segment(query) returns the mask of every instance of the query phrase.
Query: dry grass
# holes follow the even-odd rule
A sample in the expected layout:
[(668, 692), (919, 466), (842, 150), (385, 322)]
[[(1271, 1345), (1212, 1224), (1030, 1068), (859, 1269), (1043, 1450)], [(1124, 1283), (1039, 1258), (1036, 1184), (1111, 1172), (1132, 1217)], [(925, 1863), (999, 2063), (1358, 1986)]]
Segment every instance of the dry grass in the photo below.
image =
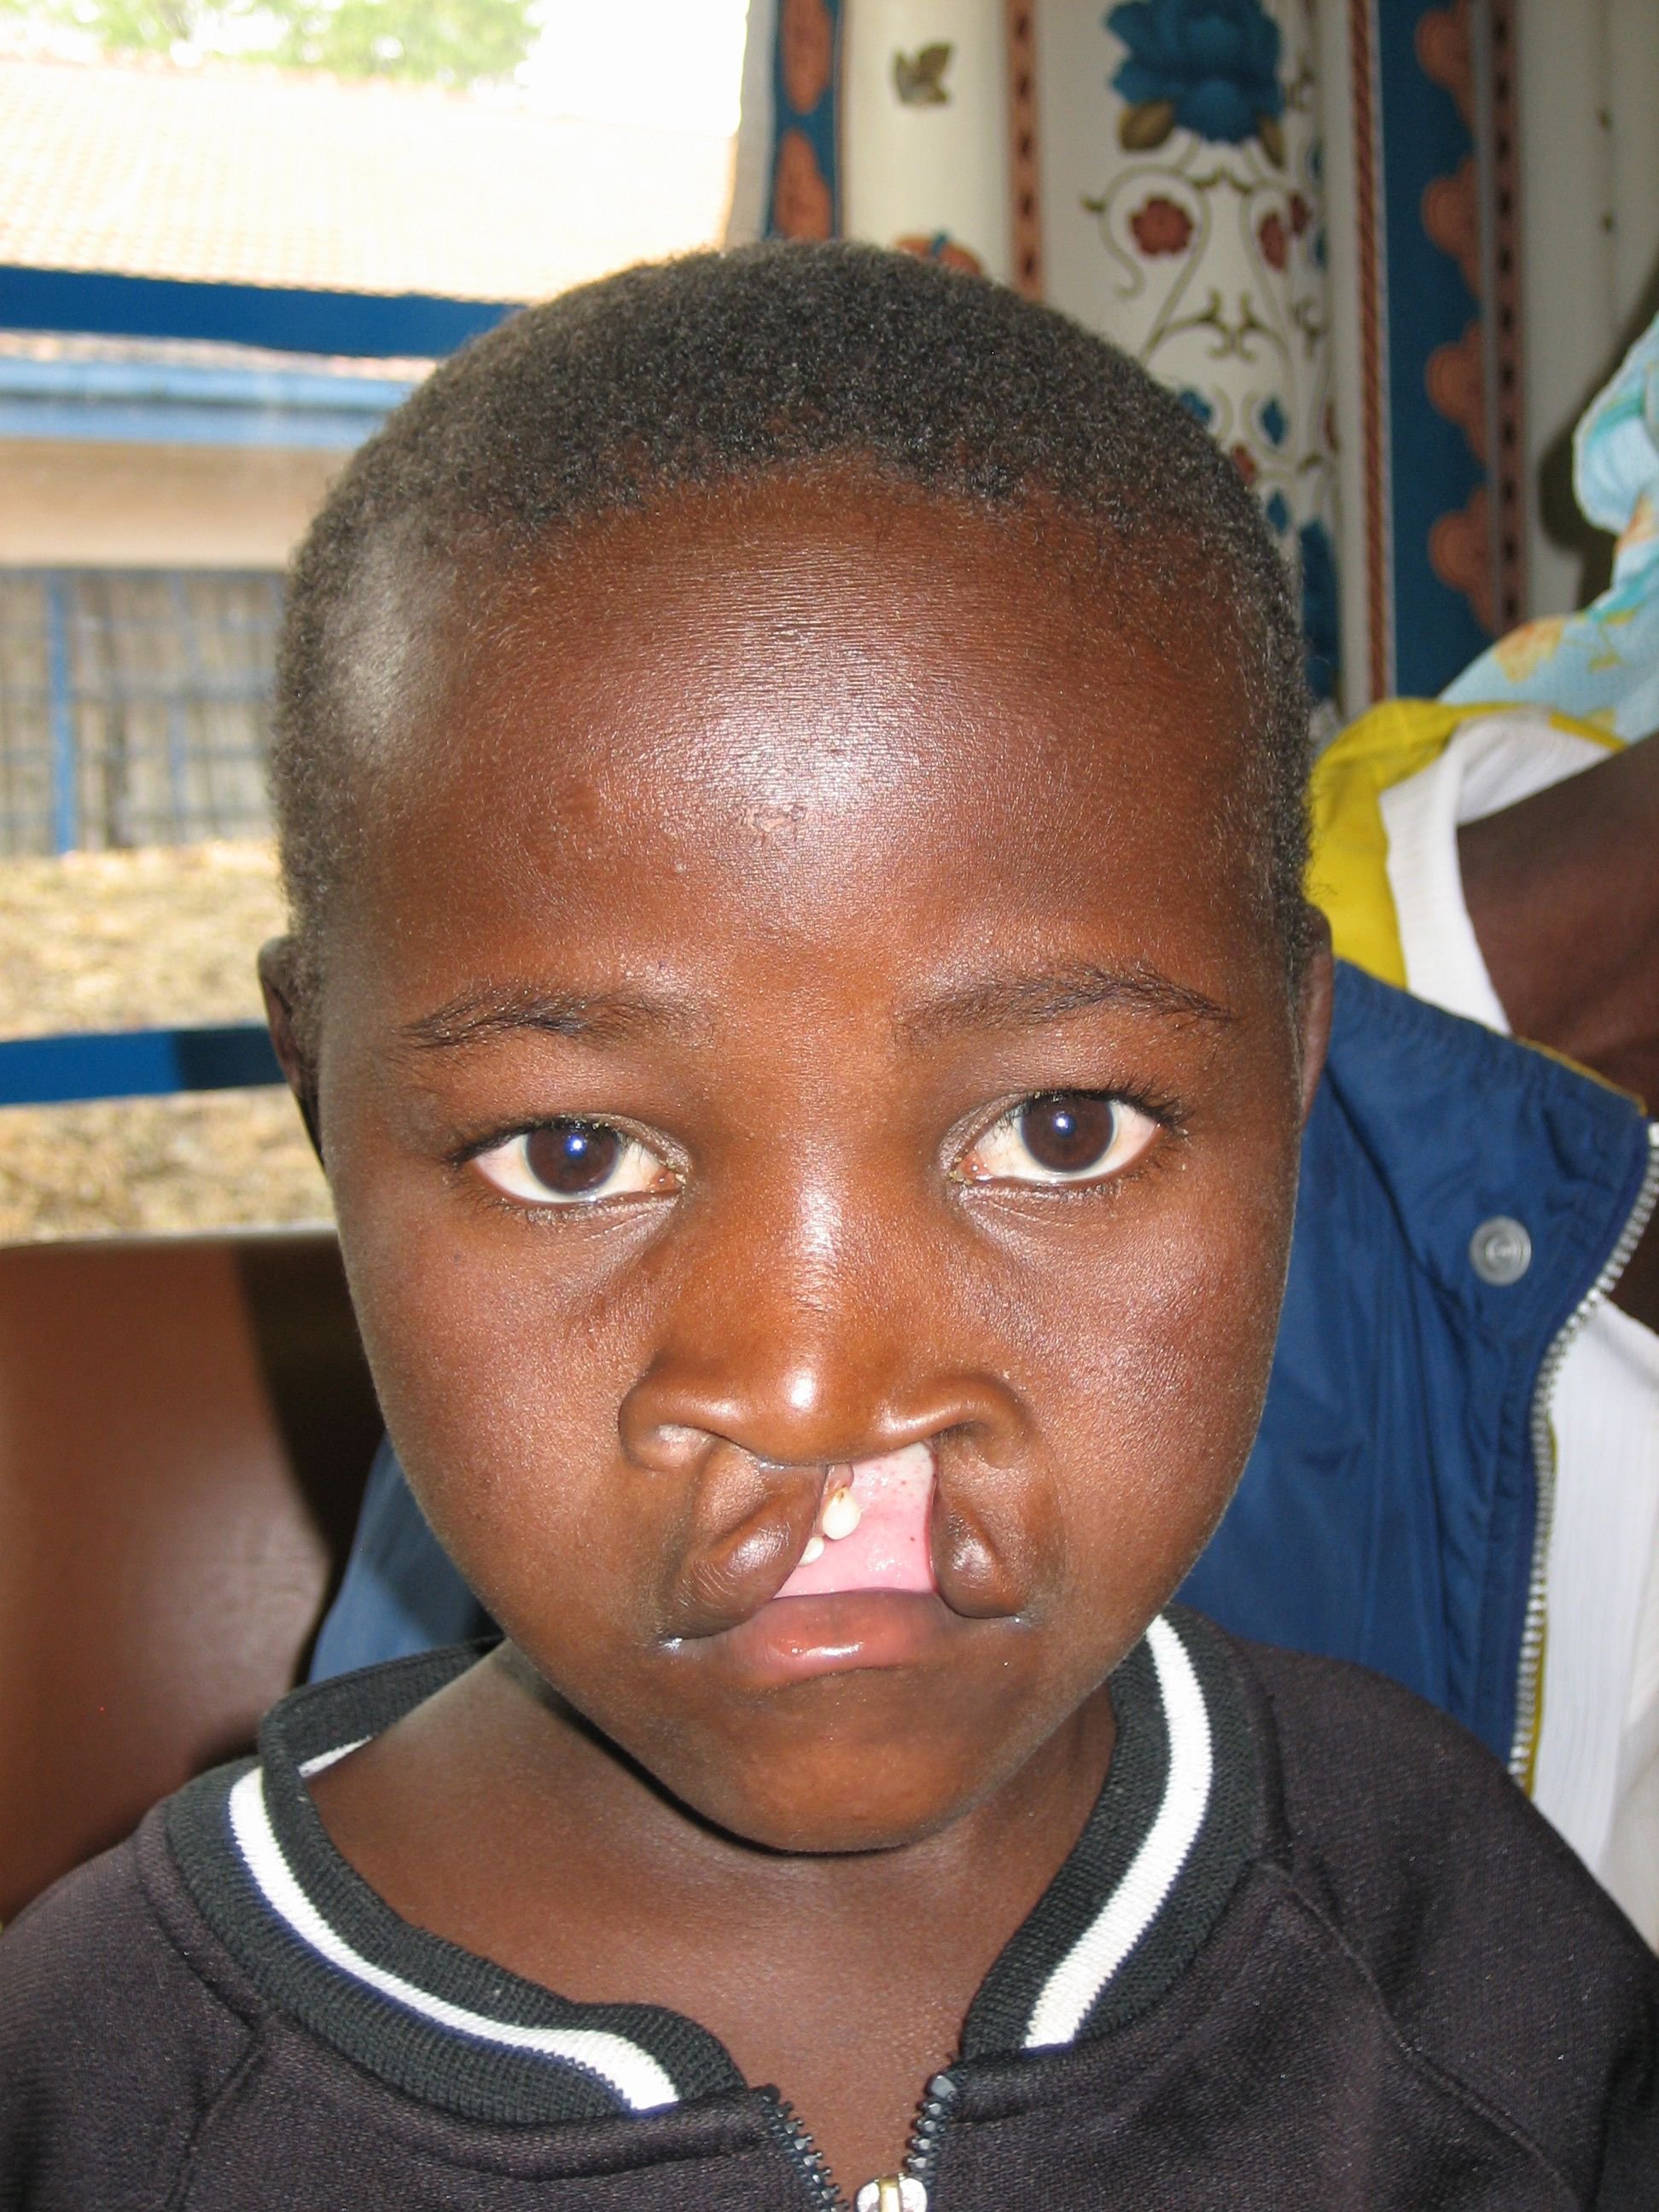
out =
[[(261, 1012), (252, 964), (258, 945), (283, 925), (273, 855), (266, 843), (219, 844), (0, 862), (0, 1036), (257, 1019)], [(286, 1092), (259, 1091), (0, 1110), (0, 1243), (114, 1233), (153, 1233), (328, 1218), (328, 1193)]]
[(270, 847), (259, 842), (74, 854), (58, 859), (15, 859), (0, 863), (0, 1035), (22, 1035), (72, 1029), (94, 1030), (256, 1018), (260, 1009), (253, 963), (259, 944), (283, 927), (283, 908)]

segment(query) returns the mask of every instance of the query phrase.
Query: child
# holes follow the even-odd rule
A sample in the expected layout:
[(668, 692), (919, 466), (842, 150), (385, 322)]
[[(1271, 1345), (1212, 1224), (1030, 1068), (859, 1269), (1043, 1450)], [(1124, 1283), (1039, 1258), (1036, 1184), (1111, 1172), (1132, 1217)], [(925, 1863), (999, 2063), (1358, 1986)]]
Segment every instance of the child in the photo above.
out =
[(438, 373), (346, 473), (299, 562), (288, 623), (276, 776), (295, 929), (264, 961), (274, 1034), (331, 1175), (352, 1288), (392, 1437), (431, 1522), (506, 1637), (301, 1691), (268, 1720), (259, 1759), (205, 1777), (22, 1918), (0, 1947), (0, 2155), (12, 2204), (36, 2208), (923, 2208), (1647, 2206), (1659, 2187), (1659, 1969), (1486, 1753), (1402, 1693), (1344, 1668), (1242, 1646), (1164, 1604), (1221, 1514), (1259, 1417), (1290, 1235), (1298, 1130), (1322, 1059), (1329, 968), (1301, 900), (1306, 720), (1285, 580), (1247, 494), (1185, 413), (1110, 349), (1002, 289), (869, 250), (778, 248), (637, 270), (522, 316)]

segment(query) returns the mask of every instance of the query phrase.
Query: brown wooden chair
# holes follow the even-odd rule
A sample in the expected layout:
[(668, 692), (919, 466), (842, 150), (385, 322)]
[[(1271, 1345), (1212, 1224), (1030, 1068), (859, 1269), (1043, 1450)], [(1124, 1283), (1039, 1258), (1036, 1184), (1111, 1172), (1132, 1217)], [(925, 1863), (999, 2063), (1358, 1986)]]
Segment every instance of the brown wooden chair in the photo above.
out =
[(259, 1714), (299, 1678), (348, 1547), (380, 1424), (331, 1233), (283, 1231), (0, 1249), (0, 1921), (82, 1859), (127, 1833), (149, 1806), (205, 1766), (249, 1747)]

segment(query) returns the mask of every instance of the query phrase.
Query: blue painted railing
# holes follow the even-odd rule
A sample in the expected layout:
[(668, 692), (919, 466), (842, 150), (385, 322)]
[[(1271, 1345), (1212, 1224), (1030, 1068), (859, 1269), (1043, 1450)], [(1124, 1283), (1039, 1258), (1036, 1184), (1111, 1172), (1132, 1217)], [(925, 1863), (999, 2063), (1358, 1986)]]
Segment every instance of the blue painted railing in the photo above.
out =
[(0, 438), (145, 444), (232, 446), (349, 452), (362, 443), (416, 386), (411, 378), (325, 373), (307, 368), (204, 366), (193, 362), (0, 358)]
[(137, 276), (108, 272), (47, 269), (0, 264), (0, 327), (35, 331), (224, 342), (315, 355), (424, 358), (443, 356), (514, 312), (515, 303), (414, 295), (370, 295)]
[(283, 1079), (266, 1029), (256, 1022), (225, 1025), (46, 1036), (0, 1041), (0, 1107), (76, 1103), (103, 1099), (240, 1089), (278, 1084)]
[(78, 781), (70, 683), (67, 599), (63, 578), (55, 574), (47, 579), (46, 592), (49, 733), (51, 750), (51, 800), (53, 848), (60, 854), (73, 849), (79, 842)]

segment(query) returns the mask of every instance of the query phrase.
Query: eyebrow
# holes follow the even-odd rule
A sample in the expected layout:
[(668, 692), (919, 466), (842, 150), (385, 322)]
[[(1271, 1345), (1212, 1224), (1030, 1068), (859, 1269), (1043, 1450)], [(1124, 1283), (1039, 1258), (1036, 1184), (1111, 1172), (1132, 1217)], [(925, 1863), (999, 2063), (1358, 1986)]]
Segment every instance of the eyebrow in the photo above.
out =
[[(1085, 964), (1053, 971), (977, 979), (921, 1002), (898, 1018), (901, 1033), (916, 1039), (949, 1030), (975, 1027), (1036, 1027), (1077, 1012), (1108, 1006), (1186, 1023), (1227, 1027), (1238, 1018), (1232, 1012), (1194, 988), (1177, 983), (1144, 962), (1125, 971)], [(562, 991), (529, 984), (472, 986), (439, 1008), (404, 1025), (401, 1038), (418, 1050), (447, 1050), (526, 1032), (605, 1042), (618, 1041), (644, 1028), (688, 1032), (697, 1027), (692, 1010), (684, 1000), (647, 994)]]
[(1178, 983), (1147, 963), (1140, 963), (1123, 971), (1087, 963), (1042, 973), (990, 976), (966, 983), (921, 1003), (901, 1018), (901, 1029), (915, 1037), (970, 1027), (1036, 1027), (1074, 1013), (1105, 1007), (1151, 1015), (1164, 1019), (1214, 1026), (1231, 1026), (1238, 1018), (1232, 1011), (1194, 988)]
[(560, 991), (531, 984), (489, 985), (471, 987), (436, 1010), (406, 1024), (400, 1033), (404, 1041), (420, 1050), (446, 1050), (526, 1032), (605, 1042), (617, 1040), (641, 1029), (687, 1030), (694, 1025), (690, 1008), (681, 1000), (647, 994)]

